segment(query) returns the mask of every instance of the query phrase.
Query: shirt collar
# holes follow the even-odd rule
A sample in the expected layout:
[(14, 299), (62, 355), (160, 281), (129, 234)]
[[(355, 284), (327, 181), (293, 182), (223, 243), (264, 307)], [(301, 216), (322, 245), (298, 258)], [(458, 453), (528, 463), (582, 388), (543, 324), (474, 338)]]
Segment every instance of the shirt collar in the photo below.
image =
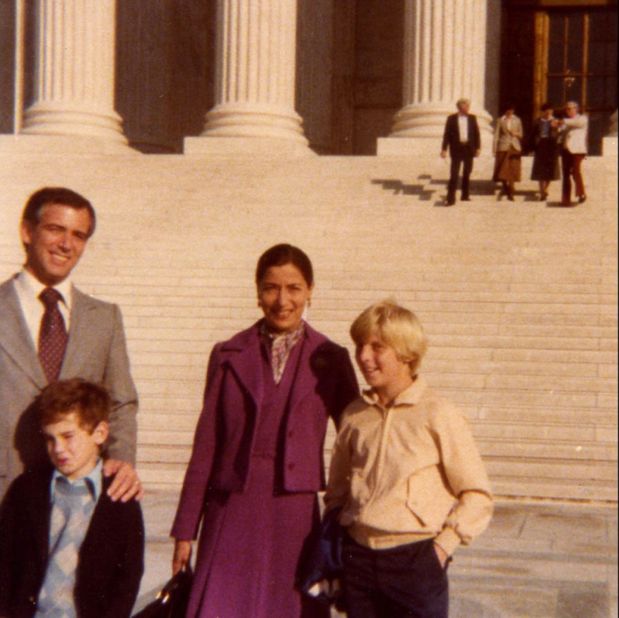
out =
[(60, 293), (62, 297), (62, 301), (69, 311), (71, 308), (72, 292), (72, 284), (70, 278), (66, 278), (61, 282), (54, 286), (47, 286), (41, 282), (31, 273), (27, 269), (23, 268), (17, 277), (16, 282), (27, 295), (37, 300), (41, 292), (47, 287), (52, 287)]
[[(403, 391), (396, 396), (391, 407), (395, 407), (401, 405), (416, 405), (419, 401), (427, 388), (427, 383), (424, 378), (417, 376), (413, 383)], [(373, 389), (367, 389), (362, 392), (362, 397), (368, 404), (377, 406), (382, 408), (385, 407), (381, 404), (377, 394)]]
[(97, 502), (102, 490), (102, 461), (100, 457), (95, 466), (90, 473), (79, 479), (72, 481), (70, 480), (55, 468), (52, 475), (50, 496), (51, 498), (51, 502), (54, 503), (55, 495), (56, 482), (58, 478), (65, 478), (71, 485), (81, 484), (85, 484), (89, 490), (93, 498), (94, 502)]

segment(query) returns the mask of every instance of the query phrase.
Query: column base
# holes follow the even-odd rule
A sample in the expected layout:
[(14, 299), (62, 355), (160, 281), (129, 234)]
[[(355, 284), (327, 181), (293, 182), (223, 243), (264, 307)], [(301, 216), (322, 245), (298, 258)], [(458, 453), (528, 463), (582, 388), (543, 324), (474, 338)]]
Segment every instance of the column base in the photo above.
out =
[(72, 136), (96, 138), (127, 146), (128, 142), (122, 131), (122, 119), (114, 110), (92, 106), (84, 106), (69, 102), (47, 101), (35, 103), (25, 112), (23, 127), (21, 133), (27, 135), (66, 136)]
[(48, 135), (40, 134), (34, 135), (21, 133), (16, 135), (12, 134), (0, 135), (0, 152), (9, 152), (15, 154), (39, 154), (50, 155), (50, 153), (67, 154), (140, 154), (125, 143), (114, 142), (107, 139), (77, 135)]
[(307, 146), (308, 142), (303, 133), (301, 118), (293, 109), (277, 105), (251, 102), (253, 103), (225, 103), (219, 104), (207, 113), (205, 128), (202, 134), (203, 137), (246, 138), (273, 138), (290, 141)]

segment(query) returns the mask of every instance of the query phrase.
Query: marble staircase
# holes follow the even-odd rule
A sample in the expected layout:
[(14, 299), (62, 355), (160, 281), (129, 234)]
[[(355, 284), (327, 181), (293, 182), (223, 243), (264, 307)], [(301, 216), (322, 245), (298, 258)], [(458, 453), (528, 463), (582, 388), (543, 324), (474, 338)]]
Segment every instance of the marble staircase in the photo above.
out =
[[(617, 158), (590, 157), (584, 165), (590, 199), (578, 208), (559, 208), (559, 184), (554, 182), (548, 204), (537, 201), (533, 181), (520, 182), (515, 202), (499, 201), (490, 181), (492, 162), (488, 157), (475, 162), (472, 202), (442, 208), (449, 166), (433, 153), (416, 157), (281, 157), (274, 153), (244, 158), (207, 155), (65, 155), (0, 152), (0, 273), (5, 278), (19, 267), (23, 256), (16, 232), (23, 203), (31, 192), (42, 185), (66, 185), (89, 196), (98, 211), (99, 225), (74, 279), (88, 293), (119, 303), (123, 311), (133, 371), (142, 402), (139, 420), (139, 470), (148, 488), (176, 490), (181, 482), (200, 405), (206, 364), (211, 346), (259, 318), (252, 276), (258, 254), (273, 244), (284, 241), (299, 245), (313, 258), (317, 284), (309, 318), (313, 325), (349, 348), (348, 326), (364, 306), (389, 296), (416, 311), (428, 331), (431, 347), (422, 369), (431, 383), (459, 403), (469, 418), (498, 495), (513, 498), (613, 503), (617, 496)], [(531, 160), (524, 159), (523, 178), (527, 178)], [(327, 461), (333, 433), (331, 428), (325, 453)]]

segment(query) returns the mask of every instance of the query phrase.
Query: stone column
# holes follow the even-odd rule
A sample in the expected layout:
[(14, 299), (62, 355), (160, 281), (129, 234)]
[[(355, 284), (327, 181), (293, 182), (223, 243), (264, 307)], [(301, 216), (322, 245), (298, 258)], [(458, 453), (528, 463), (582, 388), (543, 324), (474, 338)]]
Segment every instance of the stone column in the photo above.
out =
[(309, 152), (299, 116), (294, 110), (297, 0), (217, 0), (217, 50), (216, 105), (207, 113), (204, 131), (199, 138), (186, 138), (184, 152), (218, 152), (229, 150), (240, 153), (251, 151), (273, 152), (274, 142), (278, 152)]
[(122, 131), (121, 119), (114, 109), (115, 47), (115, 0), (36, 0), (35, 85), (34, 102), (25, 112), (22, 134), (42, 136), (70, 136), (75, 144), (88, 143), (91, 149), (96, 137), (101, 150), (118, 147), (125, 149), (127, 141)]
[[(405, 8), (403, 108), (395, 115), (390, 136), (379, 140), (378, 154), (393, 154), (409, 152), (438, 152), (440, 144), (435, 144), (442, 137), (446, 116), (456, 111), (455, 102), (462, 97), (471, 99), (471, 112), (477, 116), (483, 138), (491, 133), (491, 118), (484, 108), (485, 65), (486, 51), (486, 20), (487, 0), (406, 0)], [(433, 144), (428, 146), (428, 140), (419, 138), (430, 138)]]

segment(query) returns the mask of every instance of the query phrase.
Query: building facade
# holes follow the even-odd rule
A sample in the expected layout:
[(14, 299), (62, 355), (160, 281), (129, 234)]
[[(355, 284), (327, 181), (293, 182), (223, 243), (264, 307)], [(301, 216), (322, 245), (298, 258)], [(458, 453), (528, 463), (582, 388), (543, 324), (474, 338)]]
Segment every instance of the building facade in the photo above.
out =
[[(506, 102), (515, 102), (519, 114), (528, 125), (546, 99), (558, 107), (568, 98), (579, 101), (591, 116), (590, 151), (599, 155), (603, 137), (614, 131), (611, 117), (616, 108), (617, 0), (237, 0), (6, 0), (0, 3), (0, 37), (3, 41), (0, 74), (0, 133), (93, 137), (116, 147), (131, 147), (144, 152), (183, 152), (188, 137), (259, 138), (283, 140), (294, 151), (308, 147), (319, 154), (360, 155), (414, 151), (421, 138), (437, 136), (457, 97), (469, 97), (486, 133)], [(213, 148), (212, 144), (191, 139), (188, 148)], [(219, 139), (216, 147), (234, 147), (235, 140)]]

